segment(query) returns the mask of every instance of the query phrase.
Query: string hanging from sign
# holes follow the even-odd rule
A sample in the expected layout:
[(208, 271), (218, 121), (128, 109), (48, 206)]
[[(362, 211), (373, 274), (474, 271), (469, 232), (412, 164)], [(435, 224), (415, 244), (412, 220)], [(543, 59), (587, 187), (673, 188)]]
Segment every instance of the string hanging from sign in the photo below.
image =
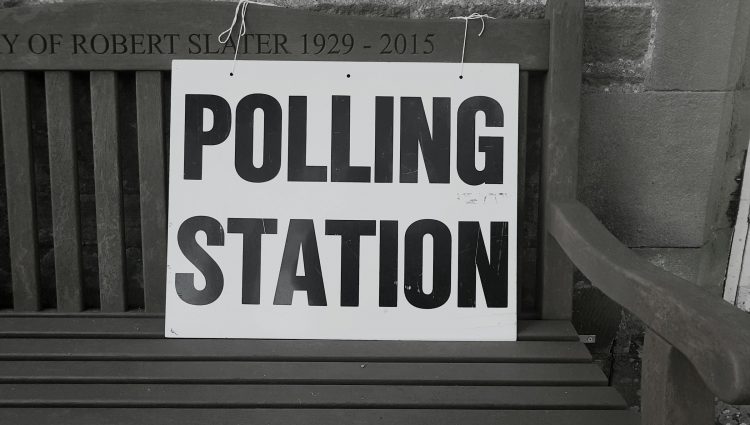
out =
[(239, 0), (233, 15), (233, 19), (229, 27), (218, 36), (218, 41), (225, 45), (230, 40), (232, 31), (236, 25), (238, 17), (240, 17), (240, 26), (235, 47), (235, 51), (230, 76), (234, 75), (239, 49), (240, 40), (246, 35), (247, 27), (245, 19), (247, 7), (251, 4), (278, 7), (278, 5), (262, 2), (247, 0)]
[(497, 19), (493, 17), (486, 14), (480, 14), (475, 12), (467, 16), (457, 16), (449, 18), (452, 20), (457, 19), (461, 19), (465, 20), (465, 25), (462, 48), (460, 66), (460, 73), (459, 78), (463, 78), (463, 74), (465, 53), (466, 48), (468, 25), (469, 21), (478, 19), (481, 20), (482, 26), (481, 30), (477, 36), (481, 37), (485, 29), (485, 18), (490, 19)]

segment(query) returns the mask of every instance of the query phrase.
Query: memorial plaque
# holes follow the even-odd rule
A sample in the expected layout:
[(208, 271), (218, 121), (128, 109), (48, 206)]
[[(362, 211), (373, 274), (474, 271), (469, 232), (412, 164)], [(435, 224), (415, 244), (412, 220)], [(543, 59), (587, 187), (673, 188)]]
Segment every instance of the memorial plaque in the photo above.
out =
[[(225, 45), (217, 38), (232, 20), (237, 3), (224, 1), (134, 1), (105, 3), (70, 2), (0, 9), (0, 69), (101, 70), (169, 70), (174, 59), (231, 59), (236, 54), (242, 60), (459, 62), (461, 58), (465, 23), (461, 20), (439, 19), (388, 19), (352, 16), (344, 20), (335, 15), (277, 7), (249, 5), (244, 19), (247, 25), (247, 33), (238, 39), (239, 23)], [(548, 65), (549, 22), (545, 20), (498, 19), (470, 22), (465, 54), (466, 62), (518, 63), (522, 70), (545, 70)], [(481, 37), (476, 35), (486, 25)], [(34, 19), (35, 26), (25, 24)]]

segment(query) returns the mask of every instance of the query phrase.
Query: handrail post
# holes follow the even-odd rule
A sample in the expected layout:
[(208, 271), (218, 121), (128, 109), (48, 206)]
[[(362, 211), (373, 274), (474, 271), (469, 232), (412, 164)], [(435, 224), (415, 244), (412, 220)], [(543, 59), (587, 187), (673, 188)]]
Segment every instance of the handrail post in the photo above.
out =
[(555, 200), (576, 198), (578, 146), (581, 99), (583, 0), (548, 0), (545, 15), (550, 20), (550, 51), (549, 68), (545, 78), (543, 140), (541, 157), (542, 171), (540, 186), (540, 252), (539, 264), (541, 288), (541, 316), (545, 319), (570, 319), (572, 315), (572, 293), (573, 267), (562, 250), (548, 231), (552, 205)]
[(714, 397), (687, 358), (666, 341), (649, 329), (646, 334), (642, 367), (642, 388), (641, 392), (642, 418), (642, 423), (650, 425), (667, 425), (678, 424), (709, 425), (714, 423)]

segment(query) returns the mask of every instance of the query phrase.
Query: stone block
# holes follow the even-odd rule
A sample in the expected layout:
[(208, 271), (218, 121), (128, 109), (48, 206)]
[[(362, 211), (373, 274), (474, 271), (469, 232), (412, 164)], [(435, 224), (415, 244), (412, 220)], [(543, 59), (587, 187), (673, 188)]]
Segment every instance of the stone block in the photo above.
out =
[(643, 58), (648, 48), (651, 23), (651, 7), (645, 6), (628, 6), (624, 7), (610, 6), (586, 6), (584, 13), (584, 24), (583, 57), (584, 62), (610, 62), (624, 60), (639, 60)]
[(717, 141), (722, 135), (722, 112), (732, 95), (720, 92), (708, 93), (652, 93), (629, 94), (587, 94), (583, 96), (579, 164), (579, 197), (621, 241), (632, 247), (701, 247), (709, 188), (712, 177)]
[(587, 91), (606, 91), (615, 89), (619, 91), (632, 91), (643, 83), (646, 73), (647, 64), (645, 60), (650, 41), (652, 9), (650, 5), (625, 5), (601, 4), (587, 5), (584, 12), (583, 53), (583, 78), (584, 86)]
[(659, 0), (656, 4), (657, 15), (653, 59), (650, 73), (646, 81), (647, 90), (685, 90), (700, 91), (732, 89), (737, 85), (741, 74), (748, 34), (747, 26), (750, 21), (750, 4), (744, 0), (725, 0), (707, 1)]

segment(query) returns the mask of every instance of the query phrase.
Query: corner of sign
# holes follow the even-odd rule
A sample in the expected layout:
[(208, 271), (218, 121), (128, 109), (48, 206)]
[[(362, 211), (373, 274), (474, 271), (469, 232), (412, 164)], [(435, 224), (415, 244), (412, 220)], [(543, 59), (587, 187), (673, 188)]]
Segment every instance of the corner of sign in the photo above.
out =
[(164, 334), (165, 338), (180, 338), (179, 332), (174, 329), (170, 324), (165, 322)]
[(195, 62), (197, 61), (194, 59), (172, 59), (171, 61), (171, 65), (173, 72), (178, 65), (181, 69), (185, 64)]

